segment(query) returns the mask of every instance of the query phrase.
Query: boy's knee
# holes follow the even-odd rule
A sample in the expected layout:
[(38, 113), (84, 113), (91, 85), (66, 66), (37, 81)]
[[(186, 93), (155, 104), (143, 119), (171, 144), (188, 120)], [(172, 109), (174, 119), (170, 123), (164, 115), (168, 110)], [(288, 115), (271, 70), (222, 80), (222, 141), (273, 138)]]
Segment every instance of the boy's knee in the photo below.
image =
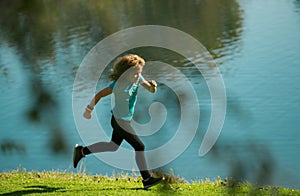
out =
[(118, 145), (113, 142), (111, 144), (111, 151), (113, 152), (118, 150), (119, 146), (120, 145)]

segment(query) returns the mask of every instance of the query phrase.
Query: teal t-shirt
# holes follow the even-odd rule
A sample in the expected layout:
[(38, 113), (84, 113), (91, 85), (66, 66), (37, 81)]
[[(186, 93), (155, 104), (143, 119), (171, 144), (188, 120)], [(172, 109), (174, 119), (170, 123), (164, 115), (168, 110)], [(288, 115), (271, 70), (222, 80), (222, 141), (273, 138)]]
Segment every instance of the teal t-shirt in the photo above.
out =
[(131, 121), (133, 117), (134, 112), (134, 108), (137, 100), (137, 95), (139, 86), (144, 79), (141, 75), (138, 82), (139, 83), (134, 83), (127, 81), (123, 82), (125, 81), (120, 82), (114, 81), (108, 86), (112, 89), (113, 89), (114, 99), (114, 105), (112, 110), (114, 117), (120, 119), (128, 121)]

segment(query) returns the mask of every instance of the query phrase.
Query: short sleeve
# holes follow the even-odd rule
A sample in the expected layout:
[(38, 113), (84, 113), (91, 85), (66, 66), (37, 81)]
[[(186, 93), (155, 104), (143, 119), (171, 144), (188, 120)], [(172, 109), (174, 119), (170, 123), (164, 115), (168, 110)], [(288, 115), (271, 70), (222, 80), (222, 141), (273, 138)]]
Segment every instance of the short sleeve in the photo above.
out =
[(112, 89), (113, 89), (116, 83), (116, 81), (114, 81), (108, 86)]
[(143, 82), (144, 80), (145, 82), (145, 78), (141, 75), (139, 79), (138, 84), (142, 84)]

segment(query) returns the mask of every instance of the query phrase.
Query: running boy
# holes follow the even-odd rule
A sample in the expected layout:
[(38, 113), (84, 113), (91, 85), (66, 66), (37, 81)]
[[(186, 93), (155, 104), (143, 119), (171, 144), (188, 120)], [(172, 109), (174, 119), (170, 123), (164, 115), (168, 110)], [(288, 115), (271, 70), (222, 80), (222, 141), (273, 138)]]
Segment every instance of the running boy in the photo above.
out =
[(111, 125), (113, 129), (111, 141), (109, 142), (99, 142), (85, 147), (75, 144), (73, 160), (74, 168), (76, 168), (79, 161), (84, 157), (92, 153), (107, 152), (112, 152), (117, 150), (121, 144), (123, 140), (127, 141), (134, 149), (136, 162), (143, 179), (143, 185), (145, 189), (150, 187), (160, 182), (162, 178), (155, 178), (151, 176), (149, 171), (148, 171), (144, 153), (145, 147), (143, 143), (135, 132), (130, 123), (132, 119), (136, 102), (139, 85), (141, 85), (151, 92), (155, 94), (157, 85), (154, 80), (146, 81), (141, 74), (145, 63), (144, 59), (143, 59), (137, 55), (130, 54), (119, 58), (114, 65), (113, 72), (110, 76), (112, 83), (107, 87), (98, 92), (87, 106), (84, 113), (84, 118), (90, 119), (92, 111), (100, 99), (113, 93), (115, 97), (115, 104), (112, 112)]

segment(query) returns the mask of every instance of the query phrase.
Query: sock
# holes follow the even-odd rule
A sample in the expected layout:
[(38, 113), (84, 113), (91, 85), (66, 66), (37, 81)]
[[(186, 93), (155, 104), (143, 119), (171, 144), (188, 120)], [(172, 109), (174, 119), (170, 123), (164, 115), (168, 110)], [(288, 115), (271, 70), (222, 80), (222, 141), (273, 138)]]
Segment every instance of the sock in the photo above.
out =
[(87, 155), (92, 153), (87, 147), (83, 147), (82, 151), (84, 155)]
[(142, 176), (143, 180), (146, 180), (150, 178), (151, 176), (149, 172), (150, 171), (145, 170), (147, 171), (140, 171), (140, 172)]

